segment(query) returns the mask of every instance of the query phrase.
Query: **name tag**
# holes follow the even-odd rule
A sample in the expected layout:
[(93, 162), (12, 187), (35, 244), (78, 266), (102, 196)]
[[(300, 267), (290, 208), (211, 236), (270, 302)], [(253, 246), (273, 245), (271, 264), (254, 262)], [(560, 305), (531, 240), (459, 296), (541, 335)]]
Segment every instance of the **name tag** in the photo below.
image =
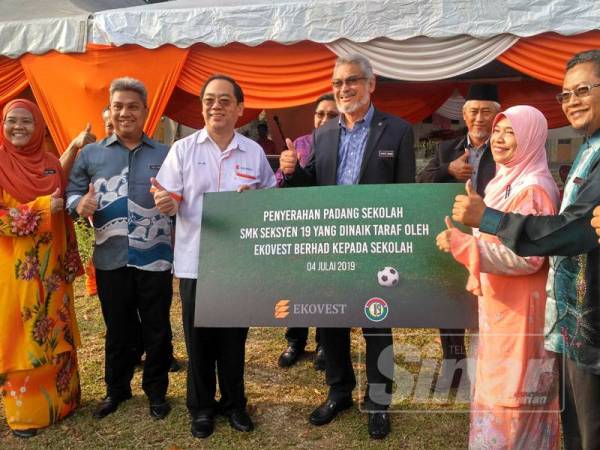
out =
[(160, 164), (149, 164), (149, 166), (148, 166), (150, 170), (158, 170), (162, 167), (161, 166)]
[(54, 169), (49, 168), (44, 170), (44, 175), (52, 175), (56, 174), (56, 170)]
[(256, 180), (257, 178), (256, 176), (246, 173), (244, 173), (238, 170), (234, 173), (239, 177), (252, 180)]
[(392, 150), (378, 150), (378, 154), (379, 158), (394, 158), (394, 151)]

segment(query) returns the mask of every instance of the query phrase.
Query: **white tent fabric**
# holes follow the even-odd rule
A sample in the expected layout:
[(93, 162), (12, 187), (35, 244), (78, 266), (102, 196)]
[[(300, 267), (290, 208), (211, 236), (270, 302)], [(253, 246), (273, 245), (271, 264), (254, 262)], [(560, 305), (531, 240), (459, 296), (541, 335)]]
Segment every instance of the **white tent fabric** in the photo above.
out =
[(16, 58), (25, 53), (42, 54), (52, 50), (67, 53), (85, 52), (88, 33), (88, 21), (93, 12), (108, 8), (112, 9), (146, 4), (143, 0), (1, 0), (0, 5), (0, 55)]
[(53, 49), (63, 52), (83, 52), (87, 42), (118, 45), (137, 44), (152, 49), (168, 43), (184, 48), (199, 42), (214, 46), (221, 46), (233, 42), (255, 45), (271, 40), (282, 43), (291, 43), (304, 40), (329, 43), (342, 39), (360, 43), (382, 38), (400, 41), (416, 37), (445, 38), (465, 35), (485, 39), (502, 34), (528, 36), (550, 31), (570, 35), (600, 28), (600, 3), (596, 0), (514, 0), (507, 2), (489, 0), (253, 0), (177, 0), (148, 4), (143, 0), (1, 0), (0, 5), (0, 55), (16, 57), (28, 52), (39, 55)]
[(101, 12), (94, 15), (89, 38), (92, 43), (121, 45), (135, 43), (151, 49), (167, 43), (183, 48), (199, 42), (214, 46), (222, 46), (234, 41), (254, 46), (268, 40), (289, 43), (305, 40), (328, 43), (344, 38), (356, 42), (365, 42), (384, 37), (395, 40), (403, 40), (419, 36), (442, 38), (464, 35), (485, 39), (505, 33), (520, 36), (529, 36), (551, 31), (567, 35), (580, 33), (598, 28), (600, 23), (600, 2), (595, 0), (513, 0), (506, 2), (490, 0), (255, 0), (176, 0), (158, 4)]
[(64, 53), (83, 52), (86, 46), (87, 32), (87, 15), (56, 18), (51, 18), (32, 20), (25, 23), (10, 22), (0, 24), (0, 55), (16, 58), (25, 53), (43, 54), (51, 50), (56, 50)]
[(446, 100), (446, 102), (435, 112), (438, 114), (449, 119), (454, 120), (459, 120), (463, 117), (462, 110), (463, 106), (465, 102), (465, 98), (456, 93)]
[(376, 74), (390, 78), (409, 81), (421, 81), (451, 78), (483, 66), (494, 60), (518, 41), (518, 37), (511, 35), (504, 34), (487, 39), (480, 39), (467, 36), (459, 36), (447, 38), (439, 38), (417, 37), (402, 41), (395, 41), (385, 38), (376, 39), (366, 43), (358, 43), (343, 39), (327, 45), (329, 49), (339, 56), (347, 56), (354, 53), (361, 54), (369, 58)]

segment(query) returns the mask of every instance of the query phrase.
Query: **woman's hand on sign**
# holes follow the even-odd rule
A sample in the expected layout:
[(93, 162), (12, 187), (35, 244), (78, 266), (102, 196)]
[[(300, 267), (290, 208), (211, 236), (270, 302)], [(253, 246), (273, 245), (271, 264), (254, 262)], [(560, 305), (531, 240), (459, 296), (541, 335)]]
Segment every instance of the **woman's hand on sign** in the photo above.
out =
[(445, 221), (447, 229), (440, 232), (436, 238), (436, 244), (439, 250), (448, 253), (451, 251), (451, 236), (454, 225), (451, 219), (446, 215)]

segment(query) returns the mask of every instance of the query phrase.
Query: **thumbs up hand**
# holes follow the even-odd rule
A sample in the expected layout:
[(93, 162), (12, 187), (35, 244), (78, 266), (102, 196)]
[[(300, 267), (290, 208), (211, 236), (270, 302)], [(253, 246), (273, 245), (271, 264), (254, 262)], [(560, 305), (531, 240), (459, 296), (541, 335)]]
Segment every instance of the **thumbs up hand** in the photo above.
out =
[(90, 182), (88, 192), (81, 198), (76, 208), (76, 212), (82, 217), (88, 217), (92, 216), (98, 207), (96, 192), (93, 184)]
[(61, 193), (60, 188), (56, 188), (56, 189), (51, 195), (51, 202), (50, 204), (51, 214), (55, 214), (63, 210), (64, 208), (64, 201), (61, 195)]
[(155, 204), (161, 213), (170, 216), (177, 214), (180, 198), (178, 201), (177, 195), (166, 190), (153, 176), (150, 180), (152, 186), (150, 191), (153, 193), (154, 199)]
[(448, 173), (454, 178), (459, 181), (466, 181), (472, 176), (473, 170), (472, 166), (468, 162), (468, 150), (465, 149), (465, 152), (460, 156), (449, 164), (448, 169)]
[(83, 148), (86, 145), (92, 143), (96, 141), (96, 137), (91, 131), (91, 124), (88, 122), (85, 129), (78, 134), (72, 142), (71, 145), (79, 149)]
[(468, 180), (465, 186), (467, 195), (456, 195), (452, 211), (452, 219), (471, 227), (478, 228), (484, 213), (486, 206), (481, 196), (478, 195), (472, 185), (471, 180)]
[(286, 175), (292, 175), (295, 171), (296, 166), (298, 159), (298, 155), (296, 150), (291, 139), (287, 138), (286, 140), (287, 150), (282, 151), (280, 158), (280, 168), (282, 173)]
[(448, 253), (451, 251), (451, 239), (452, 231), (455, 227), (451, 219), (447, 215), (445, 218), (445, 222), (447, 229), (439, 233), (436, 238), (436, 244), (439, 250)]
[(600, 236), (600, 206), (596, 206), (594, 210), (593, 211), (593, 217), (591, 221), (591, 224), (593, 228), (594, 226), (597, 235)]

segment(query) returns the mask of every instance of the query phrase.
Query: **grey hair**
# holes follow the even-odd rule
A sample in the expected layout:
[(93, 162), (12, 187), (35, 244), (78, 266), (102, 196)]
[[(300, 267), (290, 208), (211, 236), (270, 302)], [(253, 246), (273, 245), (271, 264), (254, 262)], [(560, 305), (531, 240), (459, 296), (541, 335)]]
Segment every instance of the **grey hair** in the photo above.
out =
[(362, 73), (366, 78), (370, 79), (374, 79), (374, 74), (372, 66), (368, 58), (360, 54), (354, 53), (356, 54), (350, 54), (346, 56), (339, 56), (336, 60), (334, 70), (338, 68), (339, 66), (349, 64), (358, 65), (360, 68)]
[(139, 94), (142, 100), (143, 105), (147, 107), (147, 91), (143, 83), (136, 79), (129, 77), (123, 77), (119, 78), (113, 79), (110, 85), (109, 92), (110, 98), (112, 98), (113, 94), (118, 91), (131, 91), (135, 92)]
[(589, 62), (593, 63), (596, 72), (596, 76), (600, 77), (600, 50), (589, 50), (575, 54), (566, 64), (566, 71), (568, 71), (575, 66), (580, 64)]
[[(491, 102), (494, 106), (496, 108), (497, 112), (500, 112), (501, 108), (501, 104), (495, 101), (491, 101)], [(463, 105), (463, 109), (462, 107), (463, 112), (465, 111), (469, 102), (474, 101), (478, 101), (476, 100), (467, 100)]]

